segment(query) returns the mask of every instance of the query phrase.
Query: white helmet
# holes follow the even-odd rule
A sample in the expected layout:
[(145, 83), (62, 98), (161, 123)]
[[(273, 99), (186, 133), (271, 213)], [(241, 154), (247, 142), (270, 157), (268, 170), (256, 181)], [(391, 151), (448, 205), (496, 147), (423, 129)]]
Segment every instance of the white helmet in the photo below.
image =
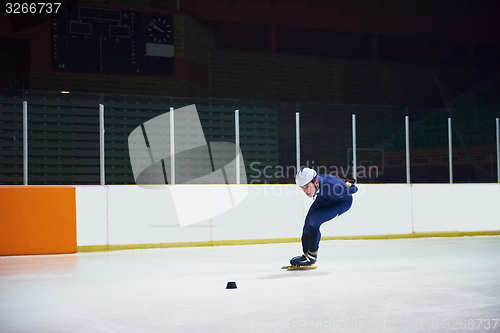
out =
[(295, 179), (296, 183), (299, 187), (302, 187), (306, 185), (310, 182), (315, 178), (316, 178), (317, 174), (315, 170), (308, 168), (302, 168), (297, 174)]

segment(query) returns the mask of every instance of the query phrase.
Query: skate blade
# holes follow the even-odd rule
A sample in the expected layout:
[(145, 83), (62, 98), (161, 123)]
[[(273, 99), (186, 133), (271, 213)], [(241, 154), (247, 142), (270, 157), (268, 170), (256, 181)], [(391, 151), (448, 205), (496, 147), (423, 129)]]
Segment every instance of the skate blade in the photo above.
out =
[(300, 270), (315, 269), (318, 267), (314, 265), (300, 266), (288, 265), (290, 266), (283, 266), (282, 269), (293, 270)]

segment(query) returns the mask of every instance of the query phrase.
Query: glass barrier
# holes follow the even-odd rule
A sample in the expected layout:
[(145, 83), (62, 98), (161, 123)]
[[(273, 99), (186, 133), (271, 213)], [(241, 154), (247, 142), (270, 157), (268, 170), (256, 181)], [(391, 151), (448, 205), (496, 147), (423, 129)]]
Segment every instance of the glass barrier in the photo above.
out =
[(96, 94), (51, 92), (43, 91), (27, 91), (28, 121), (28, 184), (38, 185), (99, 184), (99, 109), (100, 95)]
[(302, 104), (298, 106), (298, 111), (300, 115), (300, 121), (301, 165), (313, 168), (320, 174), (327, 173), (335, 175), (341, 178), (353, 178), (352, 159), (352, 147), (351, 120), (353, 112), (353, 106), (335, 105), (322, 105)]
[(0, 90), (0, 180), (0, 184), (9, 185), (23, 185), (23, 102), (25, 99), (25, 92), (21, 90)]
[[(377, 183), (406, 183), (406, 168), (405, 121), (406, 109), (402, 107), (360, 106), (356, 106), (353, 111), (356, 116), (356, 150), (358, 170), (358, 182)], [(352, 156), (352, 149), (349, 154)]]
[[(137, 184), (139, 175), (141, 182), (156, 184), (216, 182), (207, 175), (220, 173), (219, 183), (279, 184), (293, 183), (297, 168), (305, 166), (314, 168), (320, 173), (330, 173), (342, 178), (356, 178), (361, 183), (478, 183), (497, 182), (496, 119), (500, 117), (500, 110), (485, 110), (293, 103), (192, 98), (22, 90), (0, 90), (0, 185), (20, 185), (24, 183), (23, 112), (27, 111), (28, 185), (100, 185), (101, 170), (104, 170), (105, 184)], [(99, 105), (104, 107), (104, 143), (100, 141)], [(170, 110), (188, 110), (192, 106), (196, 112), (174, 112), (174, 136), (170, 136)], [(104, 147), (104, 169), (100, 165), (101, 143)], [(450, 132), (451, 136), (451, 169), (449, 162)], [(170, 148), (176, 149), (171, 160)], [(354, 175), (354, 160), (358, 171)], [(409, 151), (405, 150), (408, 139)], [(28, 106), (24, 111), (23, 102)]]
[(500, 118), (500, 112), (497, 110), (476, 110), (450, 109), (449, 114), (451, 121), (453, 136), (453, 182), (460, 183), (478, 183), (497, 182), (496, 128), (495, 118)]
[(448, 110), (444, 109), (435, 109), (411, 108), (408, 113), (409, 117), (410, 157), (411, 177), (411, 181), (415, 183), (449, 183), (450, 179), (448, 157), (448, 149), (449, 145), (448, 136)]

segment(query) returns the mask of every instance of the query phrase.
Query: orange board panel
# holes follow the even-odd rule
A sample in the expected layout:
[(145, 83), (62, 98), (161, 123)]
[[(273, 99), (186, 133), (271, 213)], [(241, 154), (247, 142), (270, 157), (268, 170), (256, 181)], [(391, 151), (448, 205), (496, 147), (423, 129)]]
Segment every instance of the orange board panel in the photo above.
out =
[(74, 187), (49, 187), (27, 186), (1, 186), (0, 191), (0, 255), (58, 254), (63, 253), (75, 253), (77, 249), (76, 210), (76, 192)]

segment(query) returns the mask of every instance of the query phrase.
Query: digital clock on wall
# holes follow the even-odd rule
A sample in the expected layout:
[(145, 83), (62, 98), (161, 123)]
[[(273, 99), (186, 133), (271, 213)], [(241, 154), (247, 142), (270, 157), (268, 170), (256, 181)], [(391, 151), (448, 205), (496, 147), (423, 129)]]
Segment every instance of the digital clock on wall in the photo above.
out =
[(168, 14), (125, 11), (105, 8), (78, 7), (52, 21), (52, 34), (53, 68), (59, 70), (112, 73), (155, 75), (165, 75), (169, 76), (174, 74), (173, 16)]

